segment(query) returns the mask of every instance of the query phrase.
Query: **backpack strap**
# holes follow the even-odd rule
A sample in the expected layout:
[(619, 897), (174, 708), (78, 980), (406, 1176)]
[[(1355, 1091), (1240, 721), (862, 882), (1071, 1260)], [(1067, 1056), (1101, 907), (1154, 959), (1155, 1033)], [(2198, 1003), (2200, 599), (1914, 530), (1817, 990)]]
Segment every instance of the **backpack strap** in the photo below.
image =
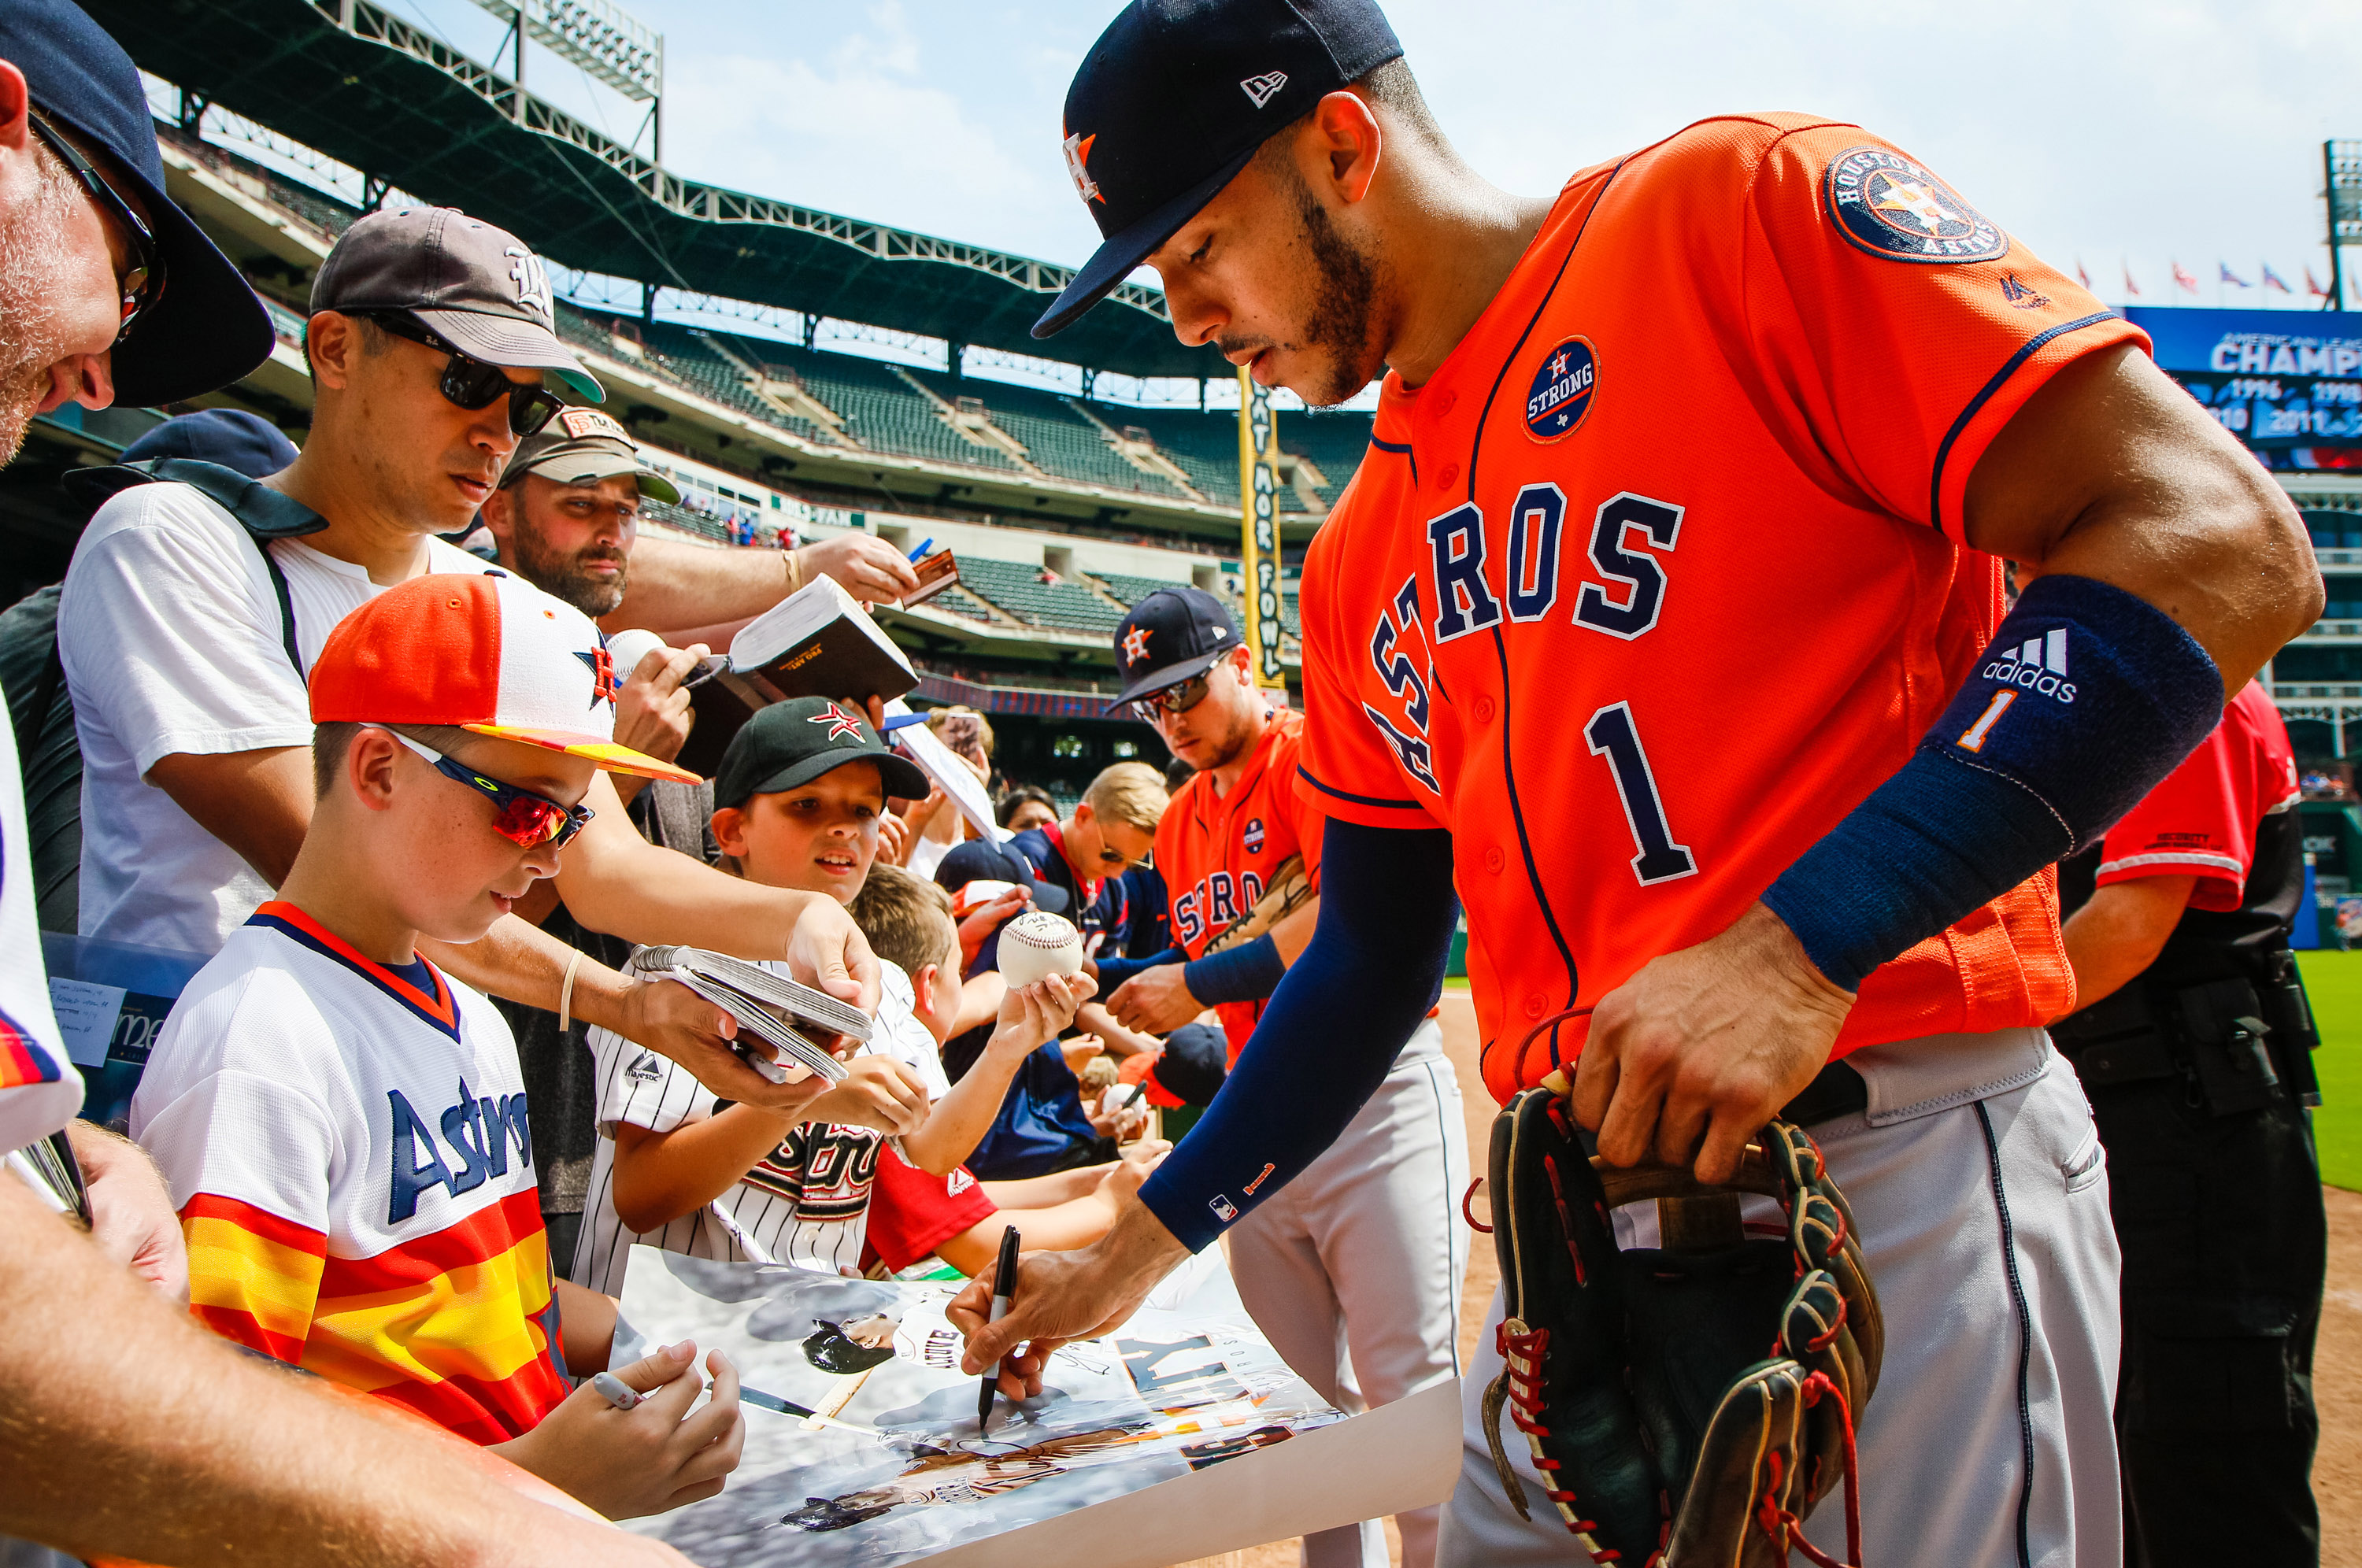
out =
[(308, 683), (308, 675), (300, 656), (290, 588), (283, 572), (267, 546), (274, 539), (293, 538), (326, 531), (328, 521), (305, 505), (233, 469), (200, 459), (167, 458), (75, 471), (70, 478), (83, 481), (83, 490), (104, 496), (146, 482), (185, 483), (222, 507), (239, 523), (262, 557), (273, 588), (280, 613), (283, 648), (299, 678)]

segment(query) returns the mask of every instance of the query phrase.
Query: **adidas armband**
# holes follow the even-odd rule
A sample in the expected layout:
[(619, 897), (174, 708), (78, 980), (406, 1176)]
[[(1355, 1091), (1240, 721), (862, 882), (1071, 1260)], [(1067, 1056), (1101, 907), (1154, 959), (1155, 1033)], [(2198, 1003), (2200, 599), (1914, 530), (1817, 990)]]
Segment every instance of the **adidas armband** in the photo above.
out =
[(2205, 649), (2173, 620), (2135, 595), (2087, 577), (2041, 576), (2027, 588), (1954, 700), (1907, 763), (1775, 880), (1762, 900), (1794, 933), (1823, 976), (1852, 991), (1870, 971), (2102, 834), (2200, 744), (2220, 720), (2224, 700), (2221, 673)]

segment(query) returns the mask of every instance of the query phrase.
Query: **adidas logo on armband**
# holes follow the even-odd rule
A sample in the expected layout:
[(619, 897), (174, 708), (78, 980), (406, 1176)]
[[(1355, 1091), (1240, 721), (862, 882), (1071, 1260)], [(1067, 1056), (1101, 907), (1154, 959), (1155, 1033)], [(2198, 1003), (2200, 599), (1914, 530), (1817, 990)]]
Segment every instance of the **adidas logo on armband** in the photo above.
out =
[(2063, 703), (2073, 703), (2077, 688), (2068, 680), (2068, 635), (2065, 628), (2057, 628), (2040, 637), (2029, 639), (2013, 652), (1989, 661), (1979, 672), (1981, 677), (2016, 689), (2055, 698)]

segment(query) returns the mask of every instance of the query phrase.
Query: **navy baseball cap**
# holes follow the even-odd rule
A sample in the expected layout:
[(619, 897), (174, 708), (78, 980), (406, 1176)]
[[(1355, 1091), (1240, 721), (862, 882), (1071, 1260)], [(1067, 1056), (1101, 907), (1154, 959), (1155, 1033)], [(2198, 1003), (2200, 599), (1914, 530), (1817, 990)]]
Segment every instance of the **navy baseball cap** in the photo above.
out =
[(1405, 52), (1383, 14), (1371, 0), (1132, 0), (1084, 58), (1065, 99), (1062, 136), (1066, 169), (1104, 237), (1101, 246), (1032, 330), (1035, 338), (1052, 337), (1110, 292), (1236, 176), (1265, 141), (1336, 92)]
[(973, 880), (1006, 881), (1026, 889), (1037, 908), (1051, 913), (1065, 913), (1069, 900), (1065, 889), (1040, 879), (1030, 859), (1011, 843), (975, 839), (954, 845), (938, 865), (934, 878), (938, 885), (955, 893)]
[(232, 263), (170, 198), (145, 88), (132, 61), (118, 43), (69, 0), (0, 0), (0, 56), (25, 74), (33, 105), (55, 126), (72, 133), (85, 153), (98, 153), (103, 173), (143, 209), (165, 271), (164, 289), (109, 357), (116, 403), (150, 406), (184, 400), (236, 381), (270, 354), (275, 336), (265, 306)]
[(820, 697), (801, 697), (773, 703), (755, 713), (730, 740), (713, 780), (716, 809), (743, 807), (753, 795), (786, 791), (851, 763), (866, 761), (877, 765), (886, 794), (909, 799), (924, 798), (931, 786), (919, 767), (887, 745), (858, 711)]
[(1113, 639), (1120, 675), (1126, 684), (1106, 711), (1110, 713), (1137, 700), (1183, 681), (1210, 668), (1243, 643), (1242, 635), (1227, 606), (1213, 595), (1193, 586), (1155, 591), (1134, 605), (1120, 623)]
[(257, 480), (277, 474), (294, 463), (299, 452), (292, 441), (273, 425), (248, 411), (219, 408), (204, 410), (162, 421), (126, 447), (114, 465), (68, 470), (60, 481), (69, 496), (92, 513), (120, 490), (153, 481), (155, 474), (128, 466), (152, 459), (185, 458), (215, 463)]

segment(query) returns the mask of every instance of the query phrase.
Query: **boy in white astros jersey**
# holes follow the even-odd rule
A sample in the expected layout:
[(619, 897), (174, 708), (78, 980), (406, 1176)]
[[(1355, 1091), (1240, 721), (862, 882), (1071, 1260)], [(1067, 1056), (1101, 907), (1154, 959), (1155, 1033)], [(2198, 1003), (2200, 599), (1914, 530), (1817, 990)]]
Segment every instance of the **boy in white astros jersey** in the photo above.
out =
[[(708, 1259), (785, 1264), (827, 1273), (860, 1273), (871, 1189), (886, 1137), (919, 1169), (948, 1178), (991, 1127), (1013, 1074), (1033, 1050), (1061, 1033), (1097, 987), (1087, 977), (1053, 977), (1006, 995), (991, 1045), (955, 1086), (947, 1083), (933, 1034), (916, 1017), (911, 976), (881, 961), (881, 993), (869, 1052), (847, 1064), (854, 1076), (795, 1113), (721, 1102), (683, 1068), (602, 1028), (590, 1037), (599, 1064), (601, 1132), (585, 1211), (589, 1244), (579, 1252), (571, 1277), (596, 1289), (619, 1294), (635, 1241)], [(799, 698), (765, 707), (733, 737), (716, 777), (712, 830), (730, 869), (766, 886), (825, 893), (849, 906), (867, 879), (889, 795), (918, 799), (930, 788), (919, 767), (885, 745), (859, 712), (824, 698)]]
[(330, 635), (311, 675), (317, 812), (279, 899), (263, 904), (191, 983), (160, 1038), (132, 1107), (132, 1129), (164, 1171), (189, 1243), (192, 1311), (213, 1330), (248, 1348), (420, 1414), (550, 1480), (610, 1518), (655, 1512), (719, 1492), (743, 1439), (734, 1374), (716, 1352), (713, 1400), (691, 1416), (701, 1386), (689, 1343), (659, 1352), (619, 1375), (656, 1397), (627, 1413), (570, 1378), (606, 1366), (614, 1304), (552, 1280), (539, 1210), (519, 1061), (508, 1026), (488, 1001), (417, 955), (418, 941), (474, 942), (544, 877), (590, 815), (579, 804), (598, 768), (681, 778), (680, 770), (612, 743), (613, 677), (600, 633), (582, 614), (502, 571), (414, 578), (351, 612)]

